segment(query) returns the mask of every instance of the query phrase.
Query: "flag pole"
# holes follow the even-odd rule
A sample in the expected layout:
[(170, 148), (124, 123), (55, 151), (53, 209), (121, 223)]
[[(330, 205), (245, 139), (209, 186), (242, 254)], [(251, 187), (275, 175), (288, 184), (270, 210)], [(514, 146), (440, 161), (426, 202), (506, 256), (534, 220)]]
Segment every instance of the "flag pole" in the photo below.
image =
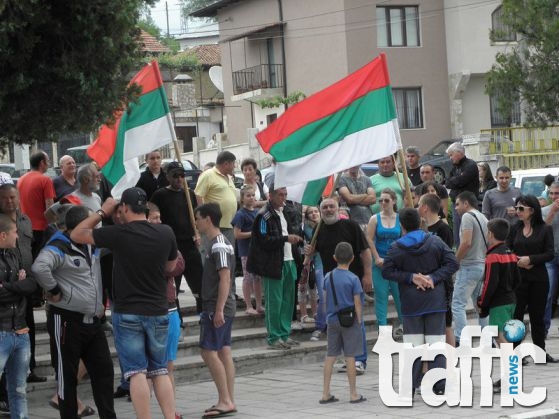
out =
[(400, 159), (400, 164), (401, 164), (404, 177), (404, 184), (402, 188), (402, 186), (399, 174), (398, 167), (393, 156), (395, 169), (397, 174), (397, 179), (401, 187), (404, 192), (404, 205), (408, 208), (413, 208), (413, 199), (411, 193), (410, 184), (407, 172), (407, 167), (405, 163), (405, 159), (403, 153), (403, 149), (399, 147), (398, 151), (398, 155)]

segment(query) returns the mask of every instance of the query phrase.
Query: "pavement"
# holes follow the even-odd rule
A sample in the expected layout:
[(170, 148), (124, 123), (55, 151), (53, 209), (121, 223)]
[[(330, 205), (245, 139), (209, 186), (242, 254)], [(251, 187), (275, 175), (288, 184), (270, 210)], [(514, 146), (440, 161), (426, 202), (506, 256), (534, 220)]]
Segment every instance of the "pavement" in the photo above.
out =
[[(472, 407), (450, 407), (445, 403), (438, 407), (429, 406), (416, 394), (412, 407), (387, 407), (379, 397), (379, 357), (369, 349), (368, 369), (364, 375), (357, 377), (358, 392), (368, 399), (364, 403), (350, 405), (347, 378), (345, 374), (333, 372), (331, 392), (341, 401), (321, 406), (318, 402), (321, 397), (323, 380), (322, 363), (310, 363), (279, 369), (272, 365), (261, 373), (243, 376), (243, 371), (238, 371), (235, 383), (235, 399), (238, 412), (230, 417), (239, 418), (294, 418), (301, 419), (322, 417), (329, 418), (368, 418), (372, 417), (395, 418), (461, 418), (472, 417), (489, 418), (508, 417), (512, 418), (559, 417), (559, 364), (536, 365), (532, 362), (523, 368), (524, 392), (530, 392), (535, 386), (547, 388), (547, 396), (544, 402), (528, 408), (515, 403), (514, 407), (500, 407), (501, 395), (493, 395), (493, 407), (480, 407), (480, 364), (474, 360), (473, 365), (472, 380), (474, 387)], [(180, 384), (176, 388), (176, 410), (185, 418), (201, 418), (205, 409), (217, 403), (217, 392), (212, 381)], [(49, 406), (47, 396), (41, 392), (28, 394), (29, 418), (58, 418), (58, 412)], [(553, 319), (549, 338), (546, 343), (548, 353), (559, 357), (559, 319)], [(135, 418), (132, 404), (124, 399), (115, 399), (115, 407), (118, 418)], [(88, 383), (84, 383), (78, 390), (80, 397), (88, 404), (95, 408)], [(163, 417), (153, 396), (152, 407), (153, 419)], [(191, 303), (191, 297), (182, 293), (180, 302)], [(497, 377), (498, 371), (493, 371), (493, 378)], [(528, 335), (525, 341), (531, 341)]]

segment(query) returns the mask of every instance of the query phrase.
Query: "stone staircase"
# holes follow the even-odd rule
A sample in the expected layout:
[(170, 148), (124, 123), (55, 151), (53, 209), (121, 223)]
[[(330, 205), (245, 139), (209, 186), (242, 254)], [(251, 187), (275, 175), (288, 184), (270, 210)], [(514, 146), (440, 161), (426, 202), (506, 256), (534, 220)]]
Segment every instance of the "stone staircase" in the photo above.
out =
[[(238, 308), (232, 331), (232, 349), (237, 375), (245, 375), (258, 373), (266, 369), (320, 362), (326, 354), (326, 340), (324, 336), (319, 342), (310, 342), (311, 333), (314, 329), (314, 324), (305, 324), (303, 331), (294, 331), (291, 336), (302, 344), (287, 351), (267, 349), (264, 316), (250, 316), (244, 313), (244, 309)], [(175, 367), (175, 380), (179, 383), (202, 381), (211, 379), (209, 371), (200, 357), (198, 317), (195, 312), (194, 298), (181, 294), (181, 309), (186, 327), (183, 340), (179, 345)], [(36, 339), (36, 356), (37, 366), (35, 371), (38, 375), (47, 376), (48, 380), (44, 383), (28, 383), (27, 392), (44, 392), (46, 397), (53, 394), (55, 390), (54, 371), (50, 363), (49, 339), (46, 330), (45, 314), (43, 309), (36, 309), (35, 314), (37, 332)], [(374, 303), (365, 303), (364, 310), (368, 347), (371, 350), (377, 337), (376, 324), (376, 317), (374, 313)], [(120, 371), (112, 335), (108, 337), (115, 370), (115, 389), (120, 381)], [(390, 324), (397, 323), (396, 311), (390, 299), (388, 316)], [(80, 391), (90, 392), (90, 385), (80, 385)]]

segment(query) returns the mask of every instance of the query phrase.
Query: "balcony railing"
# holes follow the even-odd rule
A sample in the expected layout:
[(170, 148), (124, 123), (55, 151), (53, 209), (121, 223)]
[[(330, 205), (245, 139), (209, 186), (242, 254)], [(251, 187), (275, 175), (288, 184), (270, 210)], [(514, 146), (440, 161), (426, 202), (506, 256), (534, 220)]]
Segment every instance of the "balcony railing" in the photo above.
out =
[(243, 93), (260, 89), (275, 88), (280, 88), (284, 86), (283, 73), (283, 64), (263, 64), (234, 72), (233, 73), (233, 89), (234, 95), (242, 94)]

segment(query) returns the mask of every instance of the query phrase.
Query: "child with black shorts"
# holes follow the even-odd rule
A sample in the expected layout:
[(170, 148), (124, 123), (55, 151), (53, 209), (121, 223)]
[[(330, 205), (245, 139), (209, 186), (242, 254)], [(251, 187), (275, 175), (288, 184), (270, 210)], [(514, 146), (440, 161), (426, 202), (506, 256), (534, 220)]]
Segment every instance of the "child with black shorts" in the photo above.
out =
[[(334, 270), (327, 274), (324, 281), (326, 300), (327, 322), (327, 354), (324, 367), (324, 381), (323, 396), (319, 401), (320, 405), (340, 401), (336, 397), (330, 394), (330, 384), (334, 362), (343, 351), (347, 368), (347, 372), (350, 389), (350, 403), (360, 403), (367, 399), (356, 392), (356, 379), (355, 356), (363, 353), (363, 338), (361, 330), (362, 308), (364, 294), (358, 277), (349, 271), (349, 266), (354, 258), (352, 246), (346, 242), (341, 242), (336, 246), (334, 257), (338, 265)], [(352, 326), (348, 327), (341, 326), (337, 316), (337, 311), (351, 306), (355, 307), (355, 318)], [(337, 310), (334, 301), (332, 288), (334, 285), (337, 302)]]

